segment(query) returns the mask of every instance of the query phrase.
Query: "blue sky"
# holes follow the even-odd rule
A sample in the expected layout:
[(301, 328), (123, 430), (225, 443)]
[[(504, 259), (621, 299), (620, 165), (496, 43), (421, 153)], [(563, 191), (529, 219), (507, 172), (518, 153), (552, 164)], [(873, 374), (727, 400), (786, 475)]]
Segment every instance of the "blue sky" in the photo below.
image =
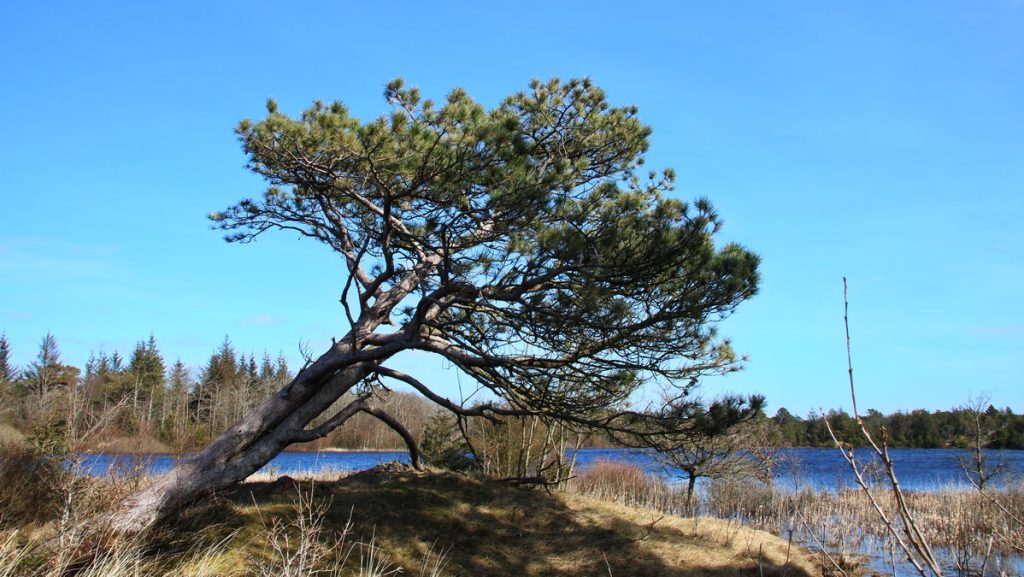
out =
[[(841, 277), (849, 276), (854, 360), (861, 406), (885, 410), (953, 407), (986, 390), (996, 404), (1024, 412), (1024, 39), (1024, 4), (1018, 1), (930, 2), (519, 2), (502, 9), (467, 3), (391, 3), (376, 8), (335, 2), (233, 3), (8, 2), (0, 16), (0, 214), (0, 329), (13, 344), (15, 362), (27, 363), (47, 330), (58, 338), (66, 361), (81, 365), (93, 350), (125, 350), (152, 332), (166, 355), (199, 366), (228, 333), (239, 351), (282, 353), (298, 365), (300, 341), (317, 351), (346, 330), (338, 303), (343, 267), (324, 247), (280, 234), (246, 246), (225, 244), (207, 223), (205, 214), (262, 191), (261, 181), (248, 173), (232, 129), (241, 118), (260, 116), (267, 96), (294, 114), (316, 99), (342, 100), (364, 120), (388, 110), (381, 93), (387, 80), (400, 75), (436, 99), (458, 85), (489, 106), (536, 78), (590, 76), (616, 104), (635, 104), (654, 131), (648, 165), (677, 169), (680, 197), (710, 196), (726, 223), (721, 239), (739, 241), (763, 255), (762, 291), (721, 328), (750, 359), (746, 371), (707, 383), (705, 392), (766, 393), (770, 411), (849, 407), (843, 346)], [(421, 355), (397, 361), (452, 394), (459, 379)]]

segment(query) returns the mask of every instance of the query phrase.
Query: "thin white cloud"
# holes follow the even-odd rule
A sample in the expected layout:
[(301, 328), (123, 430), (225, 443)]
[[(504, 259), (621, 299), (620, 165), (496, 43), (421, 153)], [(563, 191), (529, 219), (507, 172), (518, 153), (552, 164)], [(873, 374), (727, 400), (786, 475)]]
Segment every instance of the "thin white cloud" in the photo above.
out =
[(239, 326), (269, 326), (274, 324), (275, 320), (269, 314), (263, 313), (243, 318), (238, 321)]
[(1024, 336), (1024, 324), (1013, 324), (1013, 325), (982, 327), (976, 328), (971, 331), (971, 334), (977, 336)]
[(24, 237), (0, 241), (0, 273), (13, 276), (20, 275), (45, 275), (65, 278), (70, 277), (96, 276), (110, 273), (115, 268), (111, 258), (117, 251), (116, 247), (109, 245), (82, 245), (56, 239)]
[(23, 311), (15, 310), (0, 310), (0, 319), (7, 321), (29, 321), (35, 318), (32, 314)]

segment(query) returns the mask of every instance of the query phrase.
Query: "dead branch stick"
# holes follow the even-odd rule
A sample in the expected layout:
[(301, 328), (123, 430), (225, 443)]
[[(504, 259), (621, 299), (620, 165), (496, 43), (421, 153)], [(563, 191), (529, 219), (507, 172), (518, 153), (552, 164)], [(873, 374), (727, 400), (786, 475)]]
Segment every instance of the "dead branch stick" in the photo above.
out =
[(906, 541), (899, 535), (892, 520), (885, 513), (869, 489), (856, 462), (853, 447), (846, 448), (836, 437), (827, 417), (823, 417), (831, 437), (854, 472), (857, 483), (864, 492), (887, 528), (888, 532), (902, 549), (908, 560), (923, 577), (927, 576), (924, 565), (937, 577), (941, 577), (943, 572), (907, 503), (906, 499), (894, 470), (894, 464), (889, 453), (887, 430), (883, 427), (881, 431), (881, 444), (875, 441), (860, 415), (857, 407), (852, 364), (852, 351), (848, 317), (848, 292), (847, 279), (843, 276), (844, 324), (847, 352), (849, 385), (855, 420), (861, 433), (884, 466), (887, 479), (897, 506), (897, 511)]
[[(1024, 527), (1024, 520), (1017, 516), (983, 488), (968, 474), (967, 476), (968, 480), (980, 494), (1002, 511), (1005, 515), (1020, 525)], [(961, 463), (961, 467), (963, 468), (963, 463)]]
[(849, 575), (842, 567), (832, 556), (827, 550), (823, 542), (819, 539), (814, 531), (804, 517), (801, 511), (796, 510), (796, 513), (811, 539), (818, 548), (820, 552), (833, 566), (841, 575), (845, 576)]

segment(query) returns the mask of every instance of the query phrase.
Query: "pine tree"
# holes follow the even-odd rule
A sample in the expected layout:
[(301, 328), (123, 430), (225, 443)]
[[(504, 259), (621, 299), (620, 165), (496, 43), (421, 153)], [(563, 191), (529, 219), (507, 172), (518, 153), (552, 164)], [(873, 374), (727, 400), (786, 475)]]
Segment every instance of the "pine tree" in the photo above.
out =
[(188, 369), (179, 357), (172, 366), (168, 379), (168, 387), (167, 396), (171, 409), (168, 417), (170, 421), (169, 426), (165, 424), (165, 430), (170, 430), (172, 439), (176, 442), (180, 442), (182, 438), (191, 427), (188, 408), (191, 385), (191, 377)]
[(259, 370), (257, 365), (255, 359), (254, 355), (250, 355), (248, 359), (245, 364), (244, 371), (245, 369), (246, 378), (252, 382), (256, 382), (259, 377)]
[(269, 354), (265, 351), (261, 360), (259, 377), (261, 381), (266, 382), (274, 377), (274, 365)]
[(124, 371), (124, 359), (116, 349), (112, 354), (109, 359), (109, 371), (114, 373), (118, 373)]
[(285, 355), (279, 353), (276, 361), (275, 378), (283, 384), (291, 380), (293, 376), (288, 367), (287, 361), (284, 356)]
[[(589, 79), (550, 80), (511, 95), (490, 111), (459, 88), (437, 105), (396, 79), (384, 91), (391, 113), (365, 123), (349, 115), (344, 103), (317, 103), (293, 119), (269, 102), (266, 119), (240, 122), (237, 130), (251, 168), (269, 182), (263, 196), (243, 199), (210, 217), (230, 242), (249, 242), (270, 229), (290, 230), (327, 245), (348, 271), (339, 288), (349, 325), (287, 385), (168, 476), (129, 498), (118, 526), (129, 529), (163, 518), (200, 494), (239, 481), (290, 444), (322, 438), (360, 412), (379, 418), (411, 443), (402, 424), (371, 402), (380, 379), (402, 380), (450, 411), (462, 415), (527, 414), (607, 433), (622, 442), (655, 450), (678, 445), (678, 437), (722, 430), (729, 422), (711, 423), (704, 408), (689, 402), (671, 402), (640, 413), (624, 409), (646, 384), (673, 389), (670, 399), (686, 399), (703, 377), (737, 370), (743, 363), (714, 326), (758, 290), (758, 257), (741, 246), (716, 237), (722, 223), (708, 199), (688, 203), (673, 197), (674, 171), (643, 173), (651, 129), (640, 122), (635, 106), (614, 107)], [(509, 405), (460, 407), (433, 393), (427, 385), (386, 365), (396, 354), (413, 350), (443, 358)], [(749, 419), (761, 406), (752, 397), (735, 416)]]
[(132, 384), (133, 407), (136, 414), (143, 422), (147, 422), (153, 417), (153, 408), (163, 391), (165, 382), (165, 365), (153, 335), (146, 341), (139, 341), (133, 352), (126, 371), (130, 377)]
[(5, 333), (0, 334), (0, 402), (8, 402), (13, 398), (14, 390), (13, 392), (14, 382), (17, 378), (17, 370), (10, 358), (10, 346)]
[(208, 432), (212, 433), (219, 428), (227, 426), (232, 417), (234, 408), (230, 403), (231, 398), (236, 397), (240, 384), (240, 374), (238, 358), (227, 335), (219, 349), (212, 354), (202, 374), (196, 398), (193, 400), (196, 420), (208, 425)]
[(36, 395), (41, 399), (49, 392), (77, 384), (79, 369), (61, 364), (59, 348), (56, 338), (51, 333), (47, 333), (41, 342), (37, 359), (31, 363), (25, 373), (24, 386), (32, 393)]
[(86, 399), (95, 412), (105, 413), (112, 405), (123, 402), (125, 398), (132, 396), (132, 379), (124, 374), (122, 359), (117, 351), (110, 356), (101, 348), (98, 354), (92, 353), (86, 367), (86, 374), (84, 386)]

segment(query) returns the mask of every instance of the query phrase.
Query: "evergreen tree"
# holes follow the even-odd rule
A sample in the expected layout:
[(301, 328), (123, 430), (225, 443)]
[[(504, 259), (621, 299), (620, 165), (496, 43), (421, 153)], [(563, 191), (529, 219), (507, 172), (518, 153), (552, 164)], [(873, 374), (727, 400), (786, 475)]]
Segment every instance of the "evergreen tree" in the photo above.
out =
[(259, 376), (259, 370), (257, 365), (255, 359), (254, 355), (250, 355), (248, 359), (245, 363), (244, 369), (246, 377), (249, 381), (254, 383), (258, 380)]
[[(930, 412), (921, 408), (908, 412), (899, 411), (886, 415), (875, 409), (869, 409), (862, 417), (863, 423), (877, 439), (881, 439), (880, 430), (886, 428), (889, 447), (934, 448), (954, 447), (975, 449), (980, 445), (993, 449), (1024, 449), (1024, 416), (1014, 415), (1010, 409), (1000, 411), (992, 407), (988, 408), (966, 405), (952, 410)], [(779, 436), (785, 445), (808, 447), (833, 446), (833, 442), (824, 426), (821, 416), (812, 410), (804, 421), (784, 408), (780, 408), (773, 420)], [(832, 410), (826, 414), (840, 440), (862, 446), (866, 443), (854, 430), (856, 424), (844, 411)], [(979, 437), (978, 430), (986, 432)]]
[(269, 354), (265, 351), (261, 360), (259, 374), (259, 380), (262, 382), (269, 382), (275, 377), (275, 368), (272, 360)]
[(165, 416), (163, 428), (165, 435), (175, 442), (180, 443), (188, 430), (190, 430), (192, 425), (188, 409), (189, 403), (189, 394), (192, 386), (190, 372), (180, 358), (172, 365), (167, 379), (168, 387), (166, 397), (170, 409)]
[(289, 369), (284, 355), (279, 353), (276, 361), (275, 378), (280, 382), (285, 383), (291, 380), (293, 376)]
[(803, 440), (803, 430), (804, 424), (801, 418), (791, 414), (788, 410), (783, 407), (778, 410), (772, 420), (780, 439), (780, 444), (793, 445), (799, 445)]
[(0, 383), (12, 383), (16, 380), (18, 372), (16, 368), (13, 364), (10, 358), (11, 349), (5, 332), (0, 335)]
[(169, 393), (172, 398), (177, 399), (182, 398), (187, 399), (191, 386), (191, 379), (189, 370), (179, 357), (173, 364), (168, 377), (168, 383)]
[(117, 351), (108, 356), (106, 352), (101, 348), (98, 355), (92, 353), (86, 367), (86, 376), (84, 385), (86, 398), (95, 411), (105, 412), (113, 405), (124, 402), (133, 397), (133, 379), (125, 374), (122, 364), (122, 359)]
[(165, 385), (165, 369), (164, 362), (156, 343), (154, 336), (150, 335), (148, 341), (139, 341), (132, 353), (126, 372), (130, 378), (132, 387), (133, 407), (136, 414), (143, 422), (147, 422), (153, 417), (153, 408), (159, 401)]
[[(288, 369), (286, 360), (281, 354), (275, 360), (265, 351), (259, 364), (255, 382), (256, 382), (255, 391), (257, 399), (262, 399), (274, 393), (291, 379), (291, 375)], [(251, 375), (256, 368), (254, 365), (249, 368)]]
[(236, 398), (241, 384), (240, 362), (227, 335), (219, 349), (212, 354), (203, 371), (192, 404), (196, 420), (207, 426), (207, 432), (211, 433), (228, 425), (235, 413), (236, 407), (232, 406), (231, 400)]
[(47, 333), (41, 341), (37, 359), (30, 364), (24, 375), (24, 386), (32, 393), (41, 399), (48, 393), (59, 389), (63, 389), (77, 384), (79, 370), (74, 367), (63, 365), (60, 361), (60, 354), (57, 340), (51, 333)]
[(203, 373), (202, 379), (205, 384), (212, 385), (216, 388), (228, 388), (237, 385), (240, 373), (240, 363), (228, 336), (226, 336), (219, 349), (212, 354)]
[(113, 373), (121, 373), (124, 369), (124, 359), (116, 349), (112, 354), (109, 359), (109, 371)]
[(11, 401), (14, 395), (14, 383), (17, 378), (17, 370), (10, 358), (10, 346), (5, 333), (0, 334), (0, 402), (5, 402)]

